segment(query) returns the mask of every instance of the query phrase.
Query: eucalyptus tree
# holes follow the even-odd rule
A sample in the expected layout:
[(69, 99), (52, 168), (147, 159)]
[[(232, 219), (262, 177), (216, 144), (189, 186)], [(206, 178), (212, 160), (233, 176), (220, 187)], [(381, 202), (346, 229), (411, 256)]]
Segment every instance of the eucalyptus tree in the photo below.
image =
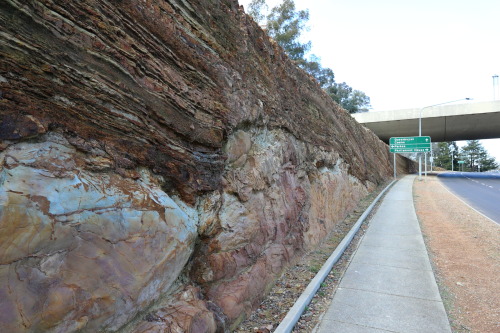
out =
[(249, 3), (248, 10), (248, 14), (252, 16), (256, 22), (265, 28), (269, 36), (273, 38), (283, 49), (291, 59), (295, 61), (297, 65), (314, 77), (318, 82), (322, 89), (326, 91), (330, 97), (350, 113), (365, 112), (369, 110), (370, 106), (370, 99), (364, 92), (354, 89), (344, 82), (336, 84), (333, 70), (322, 66), (319, 58), (313, 55), (306, 57), (311, 48), (311, 41), (304, 42), (300, 39), (303, 33), (307, 28), (307, 23), (309, 19), (309, 10), (297, 10), (294, 0), (284, 0), (279, 4), (269, 10), (269, 7), (264, 0), (253, 0)]

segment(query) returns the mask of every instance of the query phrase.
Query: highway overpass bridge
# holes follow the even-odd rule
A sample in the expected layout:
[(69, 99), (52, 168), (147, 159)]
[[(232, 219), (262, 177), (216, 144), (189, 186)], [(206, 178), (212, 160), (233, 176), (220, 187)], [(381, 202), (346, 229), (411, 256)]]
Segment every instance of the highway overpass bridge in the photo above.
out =
[(390, 137), (418, 136), (419, 120), (419, 115), (422, 110), (422, 136), (430, 136), (433, 142), (453, 141), (479, 139), (483, 139), (500, 138), (500, 101), (493, 101), (491, 102), (480, 102), (437, 106), (420, 109), (410, 109), (374, 112), (358, 113), (352, 115), (357, 121), (373, 131), (381, 140), (388, 142)]

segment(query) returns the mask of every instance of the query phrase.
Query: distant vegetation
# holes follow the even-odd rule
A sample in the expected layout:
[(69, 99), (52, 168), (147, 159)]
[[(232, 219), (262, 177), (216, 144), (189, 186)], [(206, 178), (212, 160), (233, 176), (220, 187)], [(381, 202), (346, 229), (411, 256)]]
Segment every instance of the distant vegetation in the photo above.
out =
[(297, 65), (316, 78), (321, 87), (327, 92), (330, 97), (350, 113), (367, 112), (371, 106), (370, 99), (364, 92), (354, 89), (344, 82), (340, 83), (335, 82), (334, 72), (329, 68), (323, 68), (318, 57), (309, 53), (311, 46), (311, 42), (304, 43), (300, 41), (300, 37), (305, 28), (309, 18), (309, 14), (308, 10), (296, 10), (295, 4), (293, 0), (283, 0), (282, 3), (270, 9), (264, 0), (252, 0), (249, 5), (248, 14), (253, 17), (255, 21), (265, 28), (269, 36), (273, 38), (284, 50), (291, 59), (295, 61)]
[(490, 157), (488, 153), (479, 140), (468, 140), (466, 145), (460, 149), (459, 149), (455, 141), (449, 142), (442, 142), (435, 144), (433, 148), (434, 160), (434, 165), (448, 170), (452, 169), (451, 165), (453, 156), (453, 170), (459, 170), (460, 167), (458, 163), (459, 160), (465, 162), (463, 167), (465, 171), (487, 171), (497, 169), (499, 166), (493, 157)]

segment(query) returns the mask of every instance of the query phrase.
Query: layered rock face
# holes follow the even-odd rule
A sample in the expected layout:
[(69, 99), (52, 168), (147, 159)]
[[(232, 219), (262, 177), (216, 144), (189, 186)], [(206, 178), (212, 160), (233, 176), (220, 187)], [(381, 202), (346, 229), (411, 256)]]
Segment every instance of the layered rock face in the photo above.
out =
[(10, 146), (0, 156), (2, 165), (0, 199), (1, 207), (0, 282), (2, 331), (13, 332), (27, 329), (35, 331), (54, 329), (65, 333), (85, 328), (90, 331), (97, 331), (103, 327), (112, 330), (120, 328), (141, 308), (146, 307), (162, 293), (166, 292), (182, 270), (192, 252), (196, 236), (196, 222), (157, 186), (147, 170), (139, 170), (140, 178), (136, 180), (128, 179), (116, 174), (92, 171), (88, 168), (104, 167), (109, 161), (87, 159), (59, 135), (45, 135), (40, 143), (21, 143)]
[[(190, 1), (94, 0), (85, 1), (9, 0), (0, 3), (0, 305), (0, 332), (85, 332), (108, 331), (149, 332), (224, 332), (252, 311), (279, 274), (297, 255), (314, 246), (352, 210), (360, 199), (393, 174), (387, 146), (358, 124), (323, 92), (313, 79), (296, 67), (233, 0)], [(398, 159), (399, 173), (409, 170), (406, 160)]]

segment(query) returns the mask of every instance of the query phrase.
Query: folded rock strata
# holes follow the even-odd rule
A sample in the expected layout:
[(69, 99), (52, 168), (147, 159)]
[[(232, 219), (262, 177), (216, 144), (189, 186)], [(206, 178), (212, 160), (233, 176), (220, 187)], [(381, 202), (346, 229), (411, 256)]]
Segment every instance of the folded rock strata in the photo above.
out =
[[(0, 272), (0, 332), (92, 332), (101, 331), (150, 332), (212, 332), (228, 330), (255, 309), (277, 276), (296, 256), (313, 247), (353, 209), (359, 200), (392, 175), (392, 160), (386, 145), (332, 101), (312, 78), (298, 68), (234, 0), (189, 1), (181, 0), (86, 0), (9, 0), (0, 2)], [(412, 167), (408, 161), (398, 158), (399, 173)]]

